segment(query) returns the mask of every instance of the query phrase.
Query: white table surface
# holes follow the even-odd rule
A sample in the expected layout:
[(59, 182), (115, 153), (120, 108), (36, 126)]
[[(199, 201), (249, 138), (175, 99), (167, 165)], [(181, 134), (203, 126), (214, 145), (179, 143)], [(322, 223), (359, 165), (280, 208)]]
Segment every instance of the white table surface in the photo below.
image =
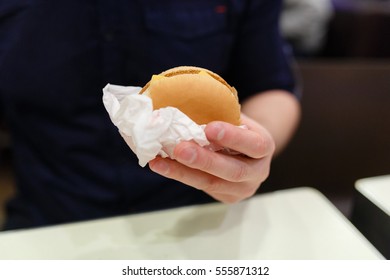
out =
[(377, 206), (388, 215), (390, 216), (390, 175), (386, 175), (384, 176), (380, 176), (368, 178), (361, 179), (356, 182), (356, 189), (368, 199)]
[(112, 218), (27, 230), (12, 231), (0, 233), (0, 259), (274, 259), (383, 259), (383, 257), (322, 194), (311, 188), (303, 187), (259, 195), (238, 204), (228, 206), (217, 203)]

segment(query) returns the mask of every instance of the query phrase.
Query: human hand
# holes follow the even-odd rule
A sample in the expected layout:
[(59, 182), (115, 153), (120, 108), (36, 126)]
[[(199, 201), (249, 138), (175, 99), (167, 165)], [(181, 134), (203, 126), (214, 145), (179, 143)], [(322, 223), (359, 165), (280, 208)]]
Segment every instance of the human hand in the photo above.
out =
[(219, 152), (214, 152), (193, 142), (184, 142), (180, 143), (175, 147), (173, 159), (159, 157), (149, 162), (149, 166), (151, 170), (164, 176), (176, 180), (205, 192), (214, 198), (225, 203), (234, 203), (252, 196), (269, 174), (272, 157), (275, 149), (275, 143), (269, 132), (259, 124), (246, 116), (242, 115), (242, 124), (248, 128), (246, 129), (222, 122), (213, 122), (207, 125), (205, 129), (206, 136), (212, 145), (221, 146), (239, 152), (236, 155)]

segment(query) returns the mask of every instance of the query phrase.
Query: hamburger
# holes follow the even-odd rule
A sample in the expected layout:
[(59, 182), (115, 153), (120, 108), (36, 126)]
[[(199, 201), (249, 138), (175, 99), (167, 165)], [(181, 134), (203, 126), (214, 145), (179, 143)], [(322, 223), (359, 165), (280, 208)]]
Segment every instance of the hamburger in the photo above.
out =
[(152, 99), (153, 109), (155, 110), (166, 107), (175, 107), (185, 114), (195, 122), (200, 125), (206, 124), (213, 121), (224, 121), (236, 125), (240, 125), (240, 106), (237, 93), (234, 87), (232, 87), (221, 77), (217, 74), (209, 70), (203, 68), (191, 66), (179, 66), (165, 71), (157, 75), (153, 75), (150, 81), (141, 89), (140, 94), (146, 95)]

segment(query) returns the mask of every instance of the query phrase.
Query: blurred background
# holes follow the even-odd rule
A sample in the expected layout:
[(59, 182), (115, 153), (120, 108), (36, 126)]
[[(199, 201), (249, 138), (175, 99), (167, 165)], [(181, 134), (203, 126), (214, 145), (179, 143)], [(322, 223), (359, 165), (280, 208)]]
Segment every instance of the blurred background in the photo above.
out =
[[(259, 193), (300, 186), (310, 186), (318, 189), (336, 205), (346, 217), (350, 217), (354, 202), (354, 183), (358, 179), (380, 175), (390, 174), (390, 0), (285, 0), (283, 13), (281, 19), (281, 27), (283, 34), (290, 45), (296, 61), (295, 65), (297, 76), (301, 83), (303, 112), (302, 121), (297, 133), (287, 150), (274, 161), (270, 177), (260, 189)], [(14, 181), (7, 128), (0, 122), (0, 224), (4, 216), (4, 202), (13, 192)]]
[(285, 0), (285, 11), (281, 21), (282, 30), (293, 49), (296, 57), (298, 77), (301, 81), (303, 94), (302, 101), (303, 110), (302, 121), (297, 133), (287, 150), (274, 161), (270, 178), (259, 191), (266, 192), (272, 189), (299, 186), (311, 186), (321, 190), (349, 219), (353, 210), (354, 200), (356, 195), (354, 185), (358, 179), (386, 174), (390, 174), (390, 0)]

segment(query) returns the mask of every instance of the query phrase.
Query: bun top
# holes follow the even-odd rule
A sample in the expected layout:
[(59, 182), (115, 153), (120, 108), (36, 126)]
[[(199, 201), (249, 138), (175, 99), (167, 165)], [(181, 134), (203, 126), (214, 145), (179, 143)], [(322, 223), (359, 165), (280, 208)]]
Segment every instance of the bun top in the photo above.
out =
[(236, 125), (240, 125), (240, 105), (238, 100), (237, 91), (232, 87), (222, 78), (217, 74), (209, 70), (203, 68), (191, 66), (180, 66), (165, 71), (157, 75), (153, 75), (152, 79), (143, 87), (140, 93), (149, 96), (152, 100), (154, 109), (158, 109), (170, 106), (177, 108), (188, 116), (198, 124), (205, 124), (216, 120), (228, 122)]

